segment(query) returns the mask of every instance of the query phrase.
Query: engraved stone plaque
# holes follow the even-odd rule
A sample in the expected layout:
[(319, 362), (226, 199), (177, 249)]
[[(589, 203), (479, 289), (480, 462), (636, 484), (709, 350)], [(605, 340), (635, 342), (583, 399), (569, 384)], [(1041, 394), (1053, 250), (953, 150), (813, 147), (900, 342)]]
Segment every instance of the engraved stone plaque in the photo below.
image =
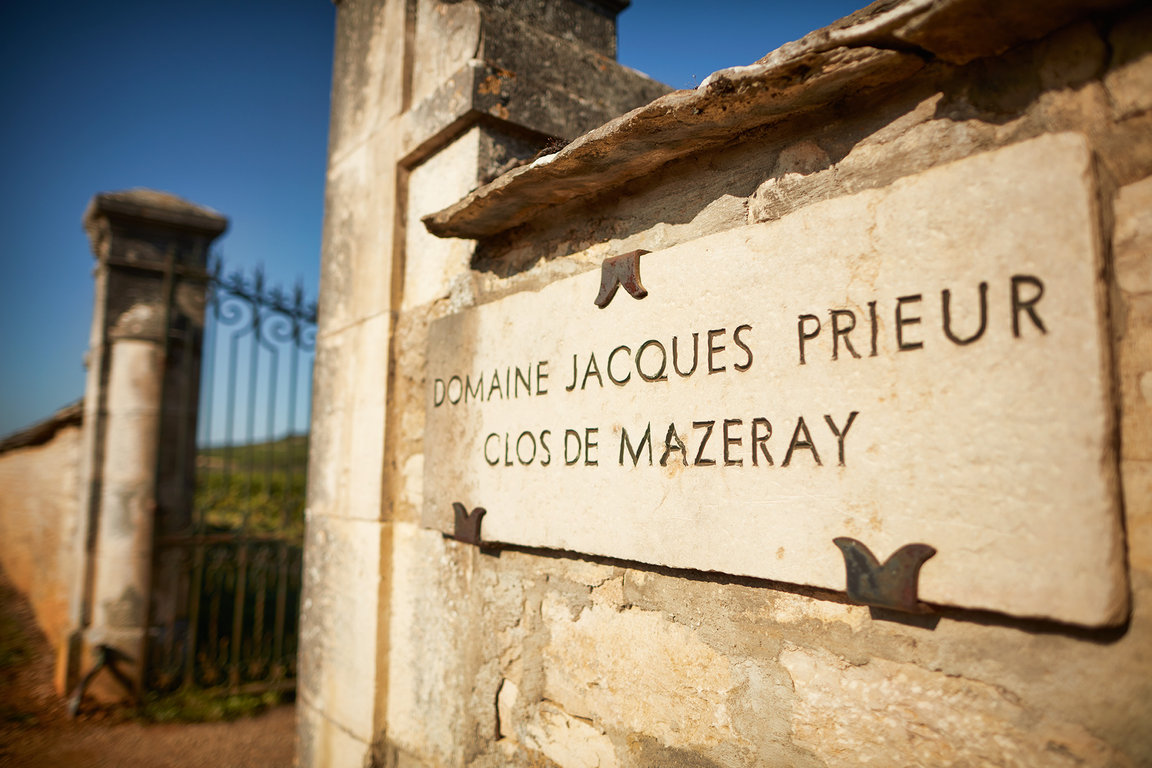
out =
[(600, 290), (601, 272), (586, 273), (437, 320), (430, 331), (426, 385), (424, 524), (452, 532), (454, 502), (486, 509), (482, 539), (844, 590), (846, 567), (833, 539), (849, 535), (867, 544), (882, 560), (905, 543), (926, 543), (939, 551), (921, 571), (920, 596), (924, 601), (1097, 626), (1123, 620), (1128, 603), (1119, 510), (1105, 302), (1091, 154), (1081, 136), (1062, 134), (1035, 139), (906, 177), (886, 187), (813, 204), (774, 222), (734, 229), (642, 256), (639, 271), (648, 295), (639, 301), (621, 289), (603, 310), (593, 303)]

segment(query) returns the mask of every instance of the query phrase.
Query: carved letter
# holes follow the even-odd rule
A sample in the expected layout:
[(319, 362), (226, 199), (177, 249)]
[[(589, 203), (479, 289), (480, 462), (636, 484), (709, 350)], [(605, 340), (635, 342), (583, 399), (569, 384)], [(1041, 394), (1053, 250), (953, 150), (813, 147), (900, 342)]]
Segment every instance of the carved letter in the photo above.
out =
[[(794, 450), (798, 448), (805, 448), (811, 451), (813, 457), (817, 465), (823, 466), (816, 448), (812, 441), (811, 436), (802, 416), (798, 418), (798, 422), (784, 460), (781, 466), (786, 468), (790, 464)], [(799, 439), (801, 431), (804, 436), (803, 440)]]
[[(526, 466), (532, 464), (535, 459), (537, 451), (537, 446), (535, 436), (529, 431), (524, 431), (518, 438), (516, 445), (516, 455), (521, 464)], [(525, 436), (529, 437), (531, 444), (531, 456), (526, 460), (523, 458), (521, 449), (522, 441)]]
[(481, 374), (476, 385), (475, 389), (472, 388), (470, 380), (470, 375), (466, 376), (465, 383), (465, 389), (464, 398), (466, 403), (470, 396), (473, 400), (483, 400), (483, 374)]
[(651, 466), (653, 462), (651, 438), (651, 424), (649, 423), (641, 440), (634, 451), (628, 437), (626, 429), (622, 427), (619, 457), (619, 461), (620, 467), (624, 465), (625, 448), (632, 459), (634, 468), (638, 463), (639, 458), (643, 449), (647, 447), (648, 453), (649, 465)]
[(687, 371), (680, 371), (678, 364), (678, 337), (674, 336), (672, 342), (672, 353), (674, 368), (681, 377), (689, 377), (695, 370), (698, 363), (698, 347), (699, 333), (693, 333), (693, 352), (692, 354), (693, 358), (692, 367)]
[(536, 369), (536, 392), (538, 396), (547, 394), (547, 389), (544, 388), (541, 381), (548, 378), (548, 375), (546, 371), (548, 365), (548, 361), (538, 361)]
[(608, 359), (606, 368), (609, 379), (615, 384), (621, 386), (625, 384), (630, 380), (631, 372), (629, 371), (627, 375), (621, 379), (617, 379), (613, 376), (612, 367), (612, 363), (615, 356), (619, 351), (624, 351), (630, 355), (631, 349), (627, 346), (621, 345), (613, 350), (610, 354)]
[(852, 411), (849, 415), (843, 429), (838, 428), (829, 414), (824, 416), (826, 422), (838, 441), (838, 457), (840, 466), (845, 466), (845, 455), (844, 440), (855, 419), (859, 411)]
[(715, 421), (706, 421), (702, 422), (693, 422), (693, 429), (705, 428), (705, 433), (702, 439), (697, 453), (693, 463), (699, 466), (710, 466), (716, 463), (714, 459), (703, 459), (702, 456), (704, 449), (714, 427)]
[[(661, 343), (657, 340), (652, 339), (644, 342), (638, 349), (635, 361), (636, 368), (639, 374), (644, 381), (666, 381), (667, 379), (665, 372), (667, 361), (667, 352)], [(651, 376), (646, 375), (641, 367), (641, 361), (644, 353), (651, 346), (656, 346), (660, 351), (662, 356), (661, 365), (655, 375)]]
[(708, 332), (708, 374), (723, 372), (727, 368), (722, 365), (716, 368), (713, 364), (714, 355), (725, 350), (725, 345), (717, 346), (713, 343), (716, 338), (723, 335), (727, 329), (710, 330)]
[[(805, 342), (817, 337), (820, 331), (820, 319), (814, 315), (804, 314), (799, 316), (798, 323), (799, 349), (799, 357), (801, 366), (806, 364), (805, 355)], [(810, 320), (814, 321), (816, 325), (815, 330), (809, 333), (805, 331), (805, 322)]]
[(922, 321), (920, 317), (915, 317), (905, 318), (903, 315), (903, 305), (920, 302), (922, 298), (920, 294), (917, 294), (898, 298), (895, 313), (895, 317), (897, 344), (899, 351), (905, 351), (923, 348), (923, 342), (905, 342), (903, 339), (903, 327), (906, 325), (918, 324)]
[[(1039, 278), (1028, 275), (1014, 275), (1011, 279), (1011, 295), (1013, 331), (1015, 337), (1020, 338), (1020, 310), (1026, 311), (1034, 324), (1043, 334), (1047, 333), (1045, 325), (1035, 310), (1035, 305), (1041, 300), (1044, 290), (1043, 284)], [(1022, 299), (1020, 295), (1020, 289), (1021, 285), (1031, 285), (1035, 290), (1034, 296), (1026, 300)]]
[[(830, 310), (833, 336), (833, 343), (832, 360), (838, 359), (838, 348), (840, 339), (842, 336), (844, 345), (854, 359), (862, 357), (854, 350), (849, 337), (850, 332), (856, 327), (856, 318), (852, 310)], [(841, 318), (847, 318), (851, 323), (842, 329), (839, 322)]]
[(665, 440), (665, 446), (660, 463), (661, 466), (667, 466), (668, 459), (672, 451), (679, 451), (682, 455), (684, 467), (689, 465), (686, 447), (677, 435), (674, 423), (670, 423)]
[(592, 436), (598, 433), (598, 428), (586, 428), (584, 444), (585, 450), (585, 466), (594, 466), (598, 465), (598, 460), (592, 457), (592, 449), (597, 448), (599, 443), (592, 441)]
[(751, 326), (745, 324), (737, 327), (734, 332), (734, 343), (746, 353), (747, 358), (745, 364), (734, 364), (734, 367), (737, 371), (744, 372), (751, 368), (753, 360), (753, 354), (750, 348), (742, 341), (740, 336), (742, 331), (752, 331)]
[[(754, 466), (758, 466), (758, 456), (757, 449), (761, 450), (768, 465), (773, 466), (773, 460), (764, 444), (772, 436), (772, 427), (768, 419), (760, 417), (753, 419), (752, 432), (752, 457)], [(765, 429), (765, 433), (762, 437), (758, 434), (760, 426)]]
[(545, 452), (545, 458), (541, 462), (540, 466), (548, 466), (551, 462), (551, 453), (545, 438), (552, 433), (550, 430), (543, 430), (540, 434), (540, 444)]
[(573, 372), (572, 383), (566, 387), (565, 386), (566, 391), (573, 391), (576, 385), (577, 375), (577, 355), (573, 354)]
[(974, 334), (965, 339), (960, 338), (953, 333), (951, 326), (951, 292), (947, 288), (942, 291), (943, 330), (948, 338), (958, 345), (967, 345), (979, 339), (985, 332), (987, 320), (987, 296), (988, 282), (980, 282), (979, 287), (980, 319), (978, 328)]
[(723, 422), (723, 453), (725, 466), (743, 466), (743, 459), (731, 459), (729, 453), (729, 447), (732, 445), (739, 445), (743, 442), (741, 437), (729, 437), (729, 427), (742, 425), (742, 420), (736, 419), (725, 419)]
[(519, 398), (519, 389), (522, 381), (529, 397), (531, 394), (531, 365), (529, 364), (526, 373), (522, 373), (521, 369), (517, 366), (515, 370), (515, 386), (514, 384), (515, 397)]
[(498, 370), (494, 368), (494, 370), (487, 398), (490, 403), (493, 398), (493, 393), (496, 392), (500, 394), (500, 399), (503, 399), (503, 393), (498, 374)]
[[(564, 450), (565, 464), (569, 466), (576, 464), (580, 459), (582, 448), (581, 438), (579, 432), (571, 429), (565, 429)], [(576, 450), (574, 458), (571, 454), (570, 449), (570, 438), (575, 438), (576, 442)]]
[(601, 387), (603, 387), (603, 381), (593, 352), (590, 356), (589, 362), (581, 384), (581, 390), (584, 390), (589, 377), (589, 376), (594, 374)]

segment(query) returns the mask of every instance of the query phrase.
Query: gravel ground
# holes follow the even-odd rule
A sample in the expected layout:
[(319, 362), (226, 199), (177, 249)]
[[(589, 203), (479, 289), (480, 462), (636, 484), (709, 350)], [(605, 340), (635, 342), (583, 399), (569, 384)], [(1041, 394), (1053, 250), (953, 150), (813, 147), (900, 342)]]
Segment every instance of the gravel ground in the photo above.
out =
[(140, 768), (287, 768), (295, 763), (295, 717), (293, 705), (282, 705), (250, 718), (221, 723), (152, 724), (133, 719), (129, 711), (94, 710), (89, 702), (76, 720), (68, 718), (64, 701), (52, 688), (53, 658), (48, 644), (35, 625), (27, 602), (0, 573), (0, 764), (6, 768), (46, 768), (50, 766)]

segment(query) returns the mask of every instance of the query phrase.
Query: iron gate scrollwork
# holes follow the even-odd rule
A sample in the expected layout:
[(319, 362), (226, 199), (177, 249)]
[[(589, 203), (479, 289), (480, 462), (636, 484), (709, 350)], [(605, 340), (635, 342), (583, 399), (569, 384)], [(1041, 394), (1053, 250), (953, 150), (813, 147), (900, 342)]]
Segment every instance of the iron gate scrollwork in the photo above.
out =
[(295, 686), (311, 375), (316, 326), (316, 303), (306, 299), (302, 283), (289, 295), (267, 284), (260, 268), (249, 277), (236, 272), (226, 276), (218, 259), (207, 276), (202, 362), (184, 364), (189, 376), (200, 375), (197, 431), (194, 482), (182, 481), (191, 493), (184, 513), (157, 517), (154, 578), (147, 687), (158, 692), (190, 687), (249, 692), (290, 689)]

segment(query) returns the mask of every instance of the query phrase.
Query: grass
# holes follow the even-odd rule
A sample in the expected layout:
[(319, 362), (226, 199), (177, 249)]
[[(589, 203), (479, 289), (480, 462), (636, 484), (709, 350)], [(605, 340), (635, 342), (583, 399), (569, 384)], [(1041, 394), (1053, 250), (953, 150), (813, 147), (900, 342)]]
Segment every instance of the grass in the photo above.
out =
[(244, 717), (249, 717), (282, 703), (285, 699), (282, 693), (272, 691), (261, 694), (239, 694), (225, 695), (209, 690), (183, 689), (173, 694), (149, 695), (141, 706), (137, 716), (141, 719), (156, 723), (179, 722), (212, 722), (229, 721)]
[(201, 449), (197, 456), (197, 475), (195, 507), (210, 531), (229, 531), (244, 529), (252, 533), (282, 532), (291, 535), (302, 535), (308, 447), (308, 435), (294, 435), (274, 441), (238, 446), (224, 446)]

